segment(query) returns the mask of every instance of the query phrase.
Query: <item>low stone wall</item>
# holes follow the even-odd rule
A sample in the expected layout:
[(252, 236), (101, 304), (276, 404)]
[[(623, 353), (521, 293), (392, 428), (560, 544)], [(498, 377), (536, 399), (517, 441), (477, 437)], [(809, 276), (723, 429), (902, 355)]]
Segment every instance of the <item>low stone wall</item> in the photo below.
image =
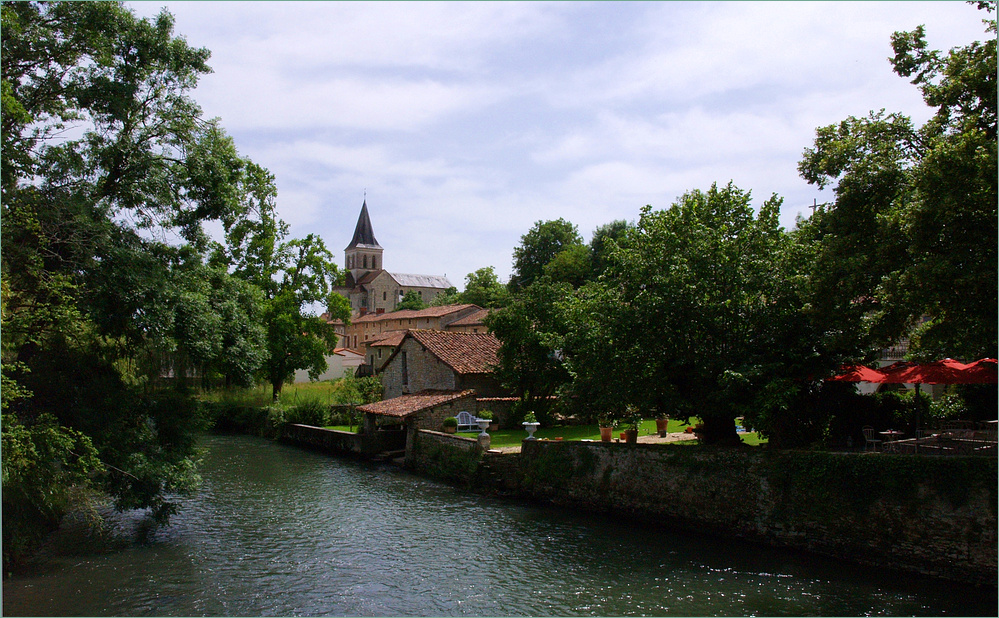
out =
[(281, 436), (282, 440), (336, 454), (357, 455), (369, 455), (387, 451), (402, 450), (406, 444), (404, 431), (380, 431), (364, 434), (327, 429), (313, 426), (294, 424), (288, 424), (284, 428)]
[(525, 441), (521, 455), (521, 494), (560, 505), (593, 510), (623, 512), (642, 519), (718, 535), (740, 537), (863, 563), (925, 574), (945, 579), (994, 586), (997, 580), (997, 463), (995, 458), (935, 458), (807, 452), (771, 452), (763, 450), (724, 450), (658, 445)]
[(422, 429), (410, 432), (406, 448), (406, 467), (413, 471), (437, 479), (469, 487), (476, 475), (483, 452), (477, 440), (440, 432)]

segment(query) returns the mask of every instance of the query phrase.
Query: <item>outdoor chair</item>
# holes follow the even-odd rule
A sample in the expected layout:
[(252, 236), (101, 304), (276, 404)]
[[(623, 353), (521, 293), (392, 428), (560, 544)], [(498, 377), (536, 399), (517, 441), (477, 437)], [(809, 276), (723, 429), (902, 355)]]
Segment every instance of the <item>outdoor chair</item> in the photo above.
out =
[(865, 441), (864, 451), (879, 451), (882, 441), (881, 439), (875, 437), (874, 427), (870, 426), (864, 426), (862, 429)]

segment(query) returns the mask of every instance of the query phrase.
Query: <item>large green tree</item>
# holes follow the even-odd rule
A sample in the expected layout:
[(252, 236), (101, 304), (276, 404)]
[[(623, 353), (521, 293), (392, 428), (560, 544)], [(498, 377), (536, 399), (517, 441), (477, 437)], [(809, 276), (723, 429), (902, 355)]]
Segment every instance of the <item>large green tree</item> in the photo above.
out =
[(681, 417), (698, 416), (704, 421), (704, 441), (711, 443), (738, 443), (733, 419), (757, 406), (789, 406), (806, 376), (814, 371), (819, 359), (812, 345), (800, 295), (800, 251), (778, 222), (780, 199), (771, 197), (754, 216), (749, 193), (731, 186), (687, 193), (667, 210), (655, 211), (646, 206), (635, 229), (612, 254), (604, 276), (561, 301), (564, 357), (572, 380), (568, 394), (604, 408), (593, 412), (629, 417), (628, 406), (643, 413), (657, 412)]
[(343, 282), (344, 274), (333, 261), (333, 256), (320, 238), (312, 233), (301, 239), (287, 239), (290, 227), (277, 216), (277, 193), (273, 175), (248, 161), (241, 201), (233, 216), (224, 220), (225, 243), (215, 243), (211, 263), (217, 267), (229, 269), (234, 276), (259, 288), (264, 297), (261, 319), (266, 332), (267, 356), (260, 373), (272, 386), (273, 399), (279, 399), (284, 384), (293, 377), (296, 369), (306, 369), (313, 379), (327, 369), (325, 357), (335, 350), (337, 337), (334, 326), (314, 311), (315, 306), (323, 308), (330, 320), (349, 320), (351, 310), (347, 299), (332, 290)]
[(557, 220), (539, 221), (521, 238), (521, 244), (513, 250), (513, 266), (514, 272), (508, 285), (513, 292), (525, 289), (542, 276), (546, 267), (562, 252), (573, 247), (584, 245), (575, 225), (559, 217)]
[[(994, 17), (985, 21), (990, 38), (942, 53), (927, 48), (923, 27), (892, 36), (894, 72), (915, 84), (936, 115), (919, 128), (903, 115), (877, 112), (818, 129), (814, 146), (806, 150), (798, 169), (806, 180), (820, 187), (832, 186), (836, 199), (801, 227), (821, 248), (814, 262), (812, 307), (828, 321), (827, 336), (838, 338), (837, 348), (861, 359), (903, 335), (911, 335), (911, 354), (920, 358), (996, 356), (997, 348), (997, 243), (996, 23)], [(996, 2), (978, 2), (978, 9), (994, 14)]]
[[(206, 120), (188, 93), (206, 71), (209, 52), (173, 35), (173, 18), (165, 11), (153, 20), (137, 18), (119, 2), (4, 2), (2, 8), (2, 236), (4, 421), (4, 561), (9, 540), (57, 520), (64, 505), (60, 499), (70, 483), (90, 483), (112, 495), (118, 508), (147, 508), (162, 521), (174, 508), (167, 495), (189, 489), (196, 480), (193, 461), (197, 415), (182, 388), (190, 369), (210, 367), (241, 380), (263, 357), (261, 331), (252, 326), (259, 296), (202, 260), (209, 241), (203, 223), (233, 217), (242, 196), (246, 164), (216, 121)], [(5, 490), (8, 478), (24, 485), (51, 483), (49, 494)], [(165, 389), (163, 379), (172, 369), (177, 389)], [(65, 475), (46, 474), (51, 465), (73, 472)]]
[(485, 308), (499, 308), (507, 305), (511, 299), (507, 287), (500, 283), (493, 267), (489, 266), (477, 270), (466, 275), (464, 291), (459, 296), (460, 302), (476, 305)]

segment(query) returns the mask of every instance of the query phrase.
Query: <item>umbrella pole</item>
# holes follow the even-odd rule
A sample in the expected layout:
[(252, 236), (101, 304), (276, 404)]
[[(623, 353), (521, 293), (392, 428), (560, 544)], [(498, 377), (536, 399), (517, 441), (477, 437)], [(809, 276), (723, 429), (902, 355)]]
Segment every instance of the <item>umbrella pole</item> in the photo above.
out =
[(920, 437), (919, 428), (919, 424), (921, 407), (920, 388), (920, 384), (916, 382), (915, 387), (916, 419), (915, 417), (915, 435), (916, 439), (914, 443), (914, 450), (915, 454), (918, 454), (919, 448), (919, 441)]

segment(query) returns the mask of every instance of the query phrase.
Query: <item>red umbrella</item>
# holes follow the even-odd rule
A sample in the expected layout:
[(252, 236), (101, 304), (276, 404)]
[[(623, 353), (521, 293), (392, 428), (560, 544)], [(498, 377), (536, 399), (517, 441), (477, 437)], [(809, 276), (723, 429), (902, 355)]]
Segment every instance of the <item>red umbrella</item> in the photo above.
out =
[[(988, 365), (984, 364), (976, 371), (970, 371), (971, 366), (949, 358), (929, 363), (919, 363), (903, 362), (895, 363), (881, 370), (886, 377), (884, 381), (888, 383), (933, 384), (952, 384), (983, 383), (982, 380), (988, 377)], [(991, 373), (995, 381), (995, 373)], [(990, 359), (981, 359), (985, 361)]]
[(854, 365), (852, 366), (843, 366), (841, 369), (844, 373), (827, 379), (827, 381), (848, 382), (870, 382), (879, 383), (885, 381), (885, 375), (880, 371), (860, 365)]
[(969, 384), (996, 384), (999, 380), (997, 380), (997, 359), (989, 358), (984, 358), (969, 364), (963, 373), (964, 383)]

